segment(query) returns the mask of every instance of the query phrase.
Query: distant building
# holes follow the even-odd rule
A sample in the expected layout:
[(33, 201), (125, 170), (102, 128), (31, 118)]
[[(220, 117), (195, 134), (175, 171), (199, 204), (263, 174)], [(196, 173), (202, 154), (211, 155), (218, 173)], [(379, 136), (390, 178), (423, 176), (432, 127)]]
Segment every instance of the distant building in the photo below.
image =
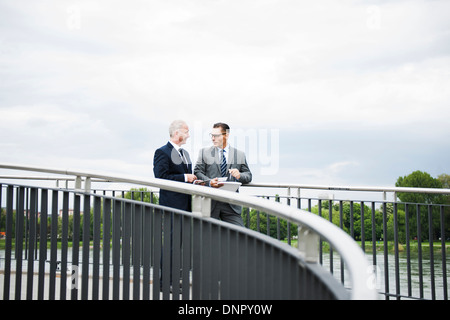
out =
[[(68, 212), (69, 215), (73, 215), (74, 210), (73, 209), (69, 209)], [(60, 209), (59, 212), (58, 216), (59, 215), (61, 218), (63, 211), (63, 209)], [(83, 215), (83, 211), (82, 212), (81, 210), (80, 215)]]

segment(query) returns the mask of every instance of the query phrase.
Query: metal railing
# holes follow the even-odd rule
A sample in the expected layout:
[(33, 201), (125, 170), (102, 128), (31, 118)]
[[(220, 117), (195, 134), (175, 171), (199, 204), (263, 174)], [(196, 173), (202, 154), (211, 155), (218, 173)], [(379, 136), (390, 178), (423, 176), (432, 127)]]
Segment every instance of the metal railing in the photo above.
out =
[[(133, 299), (377, 299), (372, 269), (361, 249), (345, 232), (317, 215), (292, 207), (250, 196), (158, 179), (141, 179), (10, 165), (0, 165), (1, 169), (34, 171), (73, 177), (74, 189), (40, 187), (21, 184), (21, 179), (11, 183), (1, 183), (0, 201), (6, 202), (5, 245), (2, 294), (4, 299), (13, 298), (66, 299), (69, 291), (72, 299), (100, 299), (114, 299), (127, 299), (131, 297), (130, 286), (131, 280)], [(268, 213), (298, 226), (298, 248), (294, 248), (257, 232), (225, 223), (209, 217), (211, 199), (239, 205)], [(193, 212), (189, 213), (138, 201), (91, 193), (91, 184), (94, 179), (131, 185), (144, 186), (191, 194), (193, 198)], [(346, 288), (332, 277), (318, 262), (319, 256), (318, 246), (319, 238), (327, 241), (340, 256), (348, 271), (350, 280)], [(50, 232), (49, 247), (41, 236)], [(58, 269), (62, 270), (58, 282), (56, 275)], [(66, 268), (72, 269), (72, 274), (66, 275)], [(68, 215), (73, 205), (73, 216)], [(62, 217), (57, 219), (60, 208)], [(68, 259), (70, 249), (72, 260)]]
[[(268, 198), (316, 213), (345, 230), (353, 239), (357, 240), (369, 259), (377, 276), (377, 290), (388, 299), (417, 299), (448, 300), (448, 286), (447, 271), (450, 266), (449, 244), (450, 236), (450, 189), (387, 187), (367, 187), (325, 186), (290, 184), (251, 184), (246, 191), (257, 196)], [(338, 255), (324, 243), (320, 242), (320, 263), (326, 266), (342, 283), (346, 282), (343, 266)], [(442, 196), (441, 203), (411, 203), (398, 201), (398, 195), (402, 193)]]

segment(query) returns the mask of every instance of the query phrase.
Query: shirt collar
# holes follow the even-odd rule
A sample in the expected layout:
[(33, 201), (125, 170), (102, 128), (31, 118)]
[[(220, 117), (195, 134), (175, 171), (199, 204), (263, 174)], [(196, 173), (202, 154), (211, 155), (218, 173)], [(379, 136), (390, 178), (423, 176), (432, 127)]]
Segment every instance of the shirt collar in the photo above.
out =
[[(222, 150), (225, 150), (226, 153), (229, 153), (230, 146), (228, 143), (227, 146)], [(218, 147), (216, 147), (219, 152), (223, 149), (219, 147)]]
[(169, 143), (171, 143), (171, 144), (175, 149), (176, 150), (179, 152), (180, 152), (181, 147), (177, 145), (171, 141), (169, 139)]

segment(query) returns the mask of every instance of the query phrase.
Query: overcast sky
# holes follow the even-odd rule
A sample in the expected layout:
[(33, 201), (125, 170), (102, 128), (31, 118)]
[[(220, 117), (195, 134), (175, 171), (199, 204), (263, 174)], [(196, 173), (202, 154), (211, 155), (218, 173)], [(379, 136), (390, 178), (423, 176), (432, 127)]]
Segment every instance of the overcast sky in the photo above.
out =
[(442, 173), (450, 174), (450, 1), (343, 1), (251, 0), (39, 1), (0, 0), (0, 163), (8, 163), (146, 177), (153, 177), (152, 164), (154, 151), (168, 141), (168, 124), (175, 119), (185, 119), (191, 127), (191, 138), (187, 148), (195, 160), (200, 147), (210, 145), (207, 134), (214, 122), (227, 122), (232, 128), (233, 142), (247, 151), (255, 182), (285, 182), (315, 184), (393, 186), (397, 178), (417, 170), (425, 171), (436, 177)]

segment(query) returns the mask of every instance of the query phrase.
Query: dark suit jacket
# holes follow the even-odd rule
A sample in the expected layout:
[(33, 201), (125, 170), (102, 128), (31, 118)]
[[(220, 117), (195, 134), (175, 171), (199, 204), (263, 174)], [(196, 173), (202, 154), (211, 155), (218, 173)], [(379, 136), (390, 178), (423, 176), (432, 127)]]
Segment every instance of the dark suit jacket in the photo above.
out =
[[(176, 181), (185, 182), (185, 178), (184, 175), (188, 173), (192, 173), (192, 164), (188, 152), (183, 149), (188, 165), (184, 164), (179, 154), (169, 141), (167, 144), (156, 150), (154, 157), (153, 168), (155, 177), (158, 178)], [(187, 194), (173, 192), (161, 189), (160, 192), (159, 204), (162, 205), (187, 211), (191, 211), (191, 196)]]

